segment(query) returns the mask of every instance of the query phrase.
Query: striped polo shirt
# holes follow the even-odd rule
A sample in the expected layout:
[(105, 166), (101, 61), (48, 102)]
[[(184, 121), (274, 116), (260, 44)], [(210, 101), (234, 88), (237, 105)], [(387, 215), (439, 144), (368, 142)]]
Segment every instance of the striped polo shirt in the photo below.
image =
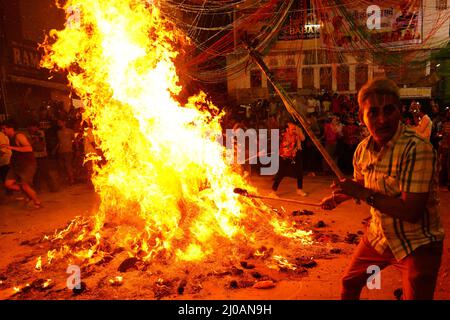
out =
[(416, 223), (411, 223), (382, 213), (371, 206), (371, 213), (372, 218), (367, 231), (367, 237), (372, 246), (381, 254), (389, 246), (396, 259), (400, 260), (421, 246), (432, 242), (444, 240), (444, 231), (440, 221), (438, 190), (438, 171), (437, 156), (431, 144), (416, 134), (414, 130), (400, 123), (394, 137), (378, 152), (374, 150), (374, 140), (370, 135), (360, 143), (355, 152), (353, 160), (355, 181), (364, 181), (365, 187), (379, 193), (394, 197), (400, 197), (402, 192), (413, 193), (430, 193), (422, 218)]

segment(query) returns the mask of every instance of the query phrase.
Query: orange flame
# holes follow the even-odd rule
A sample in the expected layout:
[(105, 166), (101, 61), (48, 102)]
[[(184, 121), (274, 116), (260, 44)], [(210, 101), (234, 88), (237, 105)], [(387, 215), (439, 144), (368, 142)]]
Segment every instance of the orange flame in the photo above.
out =
[(35, 268), (38, 271), (42, 271), (42, 258), (43, 257), (39, 256), (36, 263)]
[[(65, 30), (59, 31), (53, 30), (43, 46), (46, 54), (42, 64), (47, 68), (68, 70), (68, 80), (87, 106), (83, 117), (92, 123), (92, 132), (103, 153), (104, 161), (99, 164), (97, 155), (91, 158), (95, 165), (94, 184), (101, 199), (100, 207), (95, 217), (95, 225), (89, 230), (84, 228), (76, 240), (92, 237), (91, 246), (74, 253), (74, 257), (90, 259), (101, 252), (104, 222), (116, 226), (112, 238), (116, 244), (127, 249), (130, 254), (149, 261), (157, 256), (174, 257), (180, 260), (199, 261), (219, 248), (223, 241), (235, 239), (255, 239), (242, 222), (255, 216), (254, 205), (248, 200), (241, 200), (232, 190), (237, 187), (253, 190), (226, 162), (225, 149), (212, 138), (222, 134), (219, 122), (222, 115), (215, 106), (207, 102), (205, 93), (192, 97), (184, 107), (173, 98), (181, 89), (173, 60), (178, 54), (173, 44), (180, 39), (187, 42), (182, 33), (162, 17), (158, 8), (144, 1), (130, 0), (68, 0), (64, 7), (67, 12), (77, 9), (80, 20), (73, 24), (74, 17), (69, 17)], [(60, 239), (84, 223), (75, 219), (68, 227), (55, 235), (54, 239)], [(48, 254), (48, 263), (57, 255), (54, 251)], [(208, 106), (208, 110), (196, 108), (200, 103)], [(61, 248), (59, 254), (64, 255), (70, 248)]]
[(294, 264), (290, 263), (285, 257), (278, 255), (276, 255), (271, 258), (277, 263), (269, 266), (270, 268), (277, 269), (283, 268), (295, 271), (297, 268)]

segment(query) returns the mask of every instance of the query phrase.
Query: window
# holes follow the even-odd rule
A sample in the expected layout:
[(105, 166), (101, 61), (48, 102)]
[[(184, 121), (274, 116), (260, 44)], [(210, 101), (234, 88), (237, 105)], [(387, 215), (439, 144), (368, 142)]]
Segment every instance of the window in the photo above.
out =
[(302, 85), (303, 89), (313, 89), (314, 87), (314, 69), (312, 68), (303, 68), (302, 71)]
[(261, 88), (262, 86), (262, 78), (261, 71), (259, 70), (251, 70), (250, 75), (250, 87), (253, 88)]
[(281, 68), (277, 69), (274, 69), (273, 72), (275, 78), (278, 83), (288, 92), (295, 92), (297, 89), (297, 70), (294, 68)]
[(320, 89), (330, 91), (332, 90), (332, 68), (330, 67), (321, 67), (320, 70)]
[(305, 51), (304, 52), (304, 57), (303, 64), (306, 65), (322, 64), (341, 63), (345, 63), (344, 58), (342, 54), (333, 52), (332, 51), (322, 50), (307, 50)]
[(447, 9), (447, 0), (436, 0), (436, 10), (442, 11)]
[(269, 66), (274, 67), (278, 66), (278, 60), (275, 58), (271, 58), (269, 61)]
[(356, 68), (356, 76), (355, 74), (356, 82), (356, 89), (359, 90), (368, 80), (368, 66), (363, 64), (361, 65), (357, 65)]
[(348, 91), (349, 89), (349, 67), (346, 65), (341, 65), (337, 67), (337, 90), (340, 91)]
[(291, 58), (289, 58), (286, 60), (286, 64), (289, 66), (293, 66), (297, 63), (295, 63), (295, 59)]

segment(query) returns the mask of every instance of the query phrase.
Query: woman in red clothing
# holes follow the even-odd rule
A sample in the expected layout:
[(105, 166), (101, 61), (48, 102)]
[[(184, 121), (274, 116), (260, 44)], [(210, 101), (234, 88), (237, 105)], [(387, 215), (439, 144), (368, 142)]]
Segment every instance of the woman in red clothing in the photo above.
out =
[(347, 118), (347, 124), (344, 126), (342, 131), (343, 135), (343, 149), (341, 154), (342, 156), (340, 160), (341, 168), (345, 173), (350, 174), (353, 172), (353, 168), (352, 161), (354, 152), (356, 148), (360, 141), (359, 136), (360, 138), (360, 127), (355, 123), (355, 119), (352, 117)]
[[(336, 148), (338, 140), (342, 134), (342, 128), (339, 122), (337, 117), (334, 116), (329, 123), (325, 123), (324, 129), (325, 149), (336, 163), (337, 161), (337, 152)], [(330, 172), (329, 166), (324, 162), (324, 169), (326, 172)]]
[(277, 191), (279, 185), (284, 177), (288, 175), (289, 167), (294, 164), (297, 181), (297, 194), (304, 196), (308, 195), (303, 190), (303, 166), (302, 147), (302, 143), (305, 139), (305, 136), (302, 130), (292, 122), (288, 122), (287, 128), (284, 134), (283, 134), (279, 152), (280, 158), (279, 170), (276, 175), (272, 188), (273, 192)]

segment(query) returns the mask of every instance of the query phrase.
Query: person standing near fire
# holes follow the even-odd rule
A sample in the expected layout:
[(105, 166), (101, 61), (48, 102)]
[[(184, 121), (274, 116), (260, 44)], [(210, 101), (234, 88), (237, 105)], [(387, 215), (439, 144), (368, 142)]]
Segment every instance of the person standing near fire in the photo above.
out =
[(339, 161), (338, 163), (342, 169), (346, 174), (351, 174), (353, 169), (352, 162), (352, 158), (358, 144), (360, 140), (360, 126), (357, 125), (354, 118), (350, 115), (347, 119), (347, 123), (344, 126), (342, 130), (343, 140), (341, 156), (339, 157)]
[(3, 128), (3, 133), (7, 135), (10, 141), (10, 145), (0, 145), (0, 148), (6, 148), (12, 151), (12, 154), (10, 162), (10, 168), (7, 174), (5, 184), (6, 188), (15, 191), (22, 191), (37, 209), (41, 207), (41, 202), (36, 193), (31, 186), (33, 185), (33, 180), (36, 170), (36, 159), (35, 159), (32, 147), (24, 133), (16, 132), (17, 128), (17, 124), (11, 120), (4, 123)]
[(39, 128), (39, 124), (34, 121), (29, 124), (28, 129), (27, 135), (32, 146), (33, 150), (36, 160), (37, 166), (36, 173), (34, 179), (34, 186), (37, 192), (41, 192), (43, 183), (47, 185), (50, 192), (56, 192), (57, 190), (56, 184), (50, 172), (50, 166), (48, 160), (48, 155), (46, 146), (46, 142), (45, 133)]
[(447, 187), (447, 191), (450, 191), (450, 110), (447, 110), (446, 117), (443, 121), (442, 125), (440, 129), (440, 135), (442, 136), (442, 140), (440, 142), (439, 148), (438, 148), (441, 167), (442, 173), (444, 173), (443, 181)]
[(410, 111), (412, 112), (416, 126), (414, 128), (417, 134), (428, 141), (430, 141), (431, 134), (432, 128), (432, 121), (429, 116), (425, 113), (424, 113), (420, 104), (420, 103), (416, 102), (415, 104), (411, 106)]
[(0, 148), (0, 184), (4, 184), (7, 174), (9, 170), (10, 159), (12, 154), (11, 150), (5, 147), (9, 145), (9, 138), (2, 132), (3, 130), (3, 125), (0, 125), (0, 146), (4, 146)]
[(63, 173), (64, 173), (67, 179), (68, 184), (71, 185), (74, 183), (73, 164), (73, 142), (75, 137), (75, 133), (73, 129), (68, 128), (66, 125), (66, 121), (62, 119), (57, 120), (58, 129), (57, 133), (58, 143), (56, 147), (58, 158), (59, 164)]
[(272, 187), (272, 195), (277, 195), (275, 194), (283, 178), (288, 175), (288, 172), (291, 165), (294, 165), (295, 172), (297, 180), (297, 194), (303, 196), (307, 195), (303, 190), (303, 166), (302, 143), (305, 139), (305, 136), (302, 130), (292, 122), (288, 121), (286, 130), (283, 134), (279, 151), (280, 160), (279, 169), (275, 177)]
[(367, 125), (370, 135), (359, 144), (353, 157), (354, 179), (341, 179), (336, 185), (332, 195), (322, 200), (322, 208), (330, 210), (346, 200), (354, 198), (365, 201), (371, 208), (371, 220), (366, 233), (360, 242), (343, 277), (341, 299), (359, 299), (362, 290), (368, 280), (367, 268), (374, 265), (382, 269), (390, 265), (398, 266), (402, 270), (403, 290), (403, 298), (407, 300), (433, 299), (434, 292), (443, 250), (444, 231), (440, 221), (438, 190), (438, 165), (437, 156), (431, 144), (418, 136), (415, 131), (401, 123), (401, 106), (398, 86), (392, 81), (385, 78), (371, 80), (362, 87), (358, 95), (360, 121)]
[[(338, 160), (338, 143), (342, 135), (342, 126), (337, 116), (332, 116), (329, 122), (324, 125), (324, 133), (325, 149), (335, 162), (339, 161)], [(331, 174), (331, 169), (324, 160), (323, 165), (324, 170), (329, 174)]]

